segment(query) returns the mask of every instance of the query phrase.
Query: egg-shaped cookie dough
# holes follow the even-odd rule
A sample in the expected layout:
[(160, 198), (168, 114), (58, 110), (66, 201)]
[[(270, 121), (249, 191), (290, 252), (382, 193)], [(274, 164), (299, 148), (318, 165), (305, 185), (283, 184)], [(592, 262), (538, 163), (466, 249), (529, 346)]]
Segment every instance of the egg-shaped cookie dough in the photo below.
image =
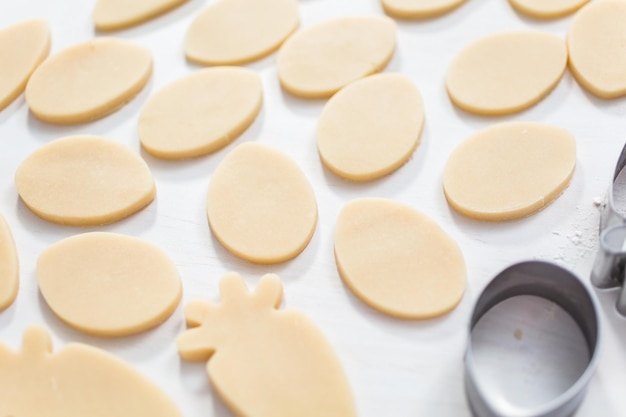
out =
[(559, 18), (571, 14), (589, 2), (589, 0), (509, 0), (510, 4), (519, 12), (534, 18), (547, 19)]
[(360, 16), (356, 17), (345, 17), (329, 20), (303, 29), (288, 39), (280, 49), (277, 62), (278, 75), (282, 87), (291, 94), (305, 98), (327, 98), (349, 83), (358, 79), (382, 70), (393, 56), (396, 40), (396, 24), (391, 18), (378, 16)]
[(463, 4), (467, 0), (381, 0), (382, 5), (386, 13), (399, 18), (412, 19), (418, 19), (435, 17), (451, 11)]
[(14, 301), (18, 293), (19, 281), (19, 266), (17, 250), (9, 227), (4, 218), (0, 214), (0, 311), (9, 307)]
[(567, 130), (539, 123), (519, 122), (511, 122), (496, 125), (479, 132), (462, 143), (451, 155), (446, 165), (443, 178), (443, 187), (448, 204), (462, 215), (479, 220), (492, 221), (504, 221), (518, 219), (537, 212), (556, 199), (569, 184), (574, 172), (576, 163), (576, 143), (574, 138)]
[(458, 245), (434, 222), (409, 206), (387, 199), (365, 198), (352, 201), (345, 205), (340, 214), (335, 231), (335, 258), (341, 278), (360, 300), (379, 311), (395, 317), (409, 319), (427, 319), (442, 315), (450, 311), (460, 302), (465, 290), (465, 264)]
[(150, 51), (142, 47), (118, 39), (108, 38), (97, 38), (66, 49), (51, 57), (38, 67), (31, 77), (26, 87), (26, 100), (32, 113), (42, 121), (57, 124), (75, 124), (96, 120), (109, 114), (124, 105), (143, 89), (150, 77), (152, 70), (152, 57)]
[(175, 266), (165, 253), (153, 245), (138, 238), (110, 233), (95, 232), (82, 234), (65, 239), (48, 248), (40, 255), (37, 265), (37, 277), (40, 291), (50, 308), (63, 322), (84, 333), (101, 336), (123, 336), (138, 333), (159, 325), (173, 313), (181, 299), (182, 289), (179, 275)]
[(580, 10), (573, 18), (567, 37), (570, 57), (569, 66), (577, 81), (587, 90), (596, 96), (606, 99), (611, 99), (626, 96), (626, 50), (624, 46), (626, 42), (626, 0), (603, 0), (592, 2)]
[(447, 91), (453, 103), (465, 111), (481, 115), (501, 115), (515, 113), (526, 109), (538, 103), (556, 87), (565, 72), (568, 54), (565, 42), (553, 34), (537, 31), (516, 31), (499, 33), (485, 37), (474, 42), (460, 52), (453, 61), (448, 71), (446, 81)]
[(122, 29), (139, 24), (158, 16), (186, 2), (188, 0), (98, 0), (95, 6), (93, 14), (94, 24), (97, 30), (104, 31), (112, 31)]
[(410, 159), (419, 142), (424, 123), (424, 113), (423, 104), (419, 92), (411, 80), (401, 74), (378, 74), (359, 80), (342, 89), (329, 100), (321, 114), (318, 126), (318, 148), (321, 160), (332, 172), (345, 179), (356, 181), (367, 181), (376, 179), (391, 173), (400, 167)]
[(238, 65), (259, 59), (277, 50), (287, 37), (297, 29), (299, 22), (297, 0), (219, 0), (214, 2), (194, 19), (186, 36), (184, 48), (186, 57), (193, 62), (205, 65)]
[(139, 138), (144, 149), (156, 157), (167, 159), (179, 159), (197, 157), (217, 151), (232, 142), (252, 124), (261, 109), (263, 98), (261, 79), (254, 71), (242, 68), (230, 67), (216, 67), (195, 72), (168, 85), (151, 97), (143, 109), (139, 117), (138, 128)]
[(156, 192), (153, 178), (147, 165), (140, 157), (125, 146), (108, 139), (92, 136), (74, 136), (56, 140), (38, 149), (22, 162), (15, 174), (15, 184), (18, 192), (25, 205), (41, 218), (59, 224), (78, 226), (100, 225), (118, 221), (144, 208), (153, 200)]
[(254, 263), (269, 264), (283, 262), (293, 258), (303, 251), (313, 236), (317, 222), (317, 206), (314, 193), (307, 179), (294, 161), (285, 155), (265, 145), (254, 143), (243, 143), (230, 152), (217, 167), (211, 178), (207, 201), (207, 212), (209, 225), (215, 237), (225, 248), (238, 257)]
[(0, 111), (16, 99), (24, 90), (31, 75), (35, 70), (48, 55), (50, 48), (50, 31), (47, 23), (43, 20), (33, 19), (16, 24), (0, 30)]

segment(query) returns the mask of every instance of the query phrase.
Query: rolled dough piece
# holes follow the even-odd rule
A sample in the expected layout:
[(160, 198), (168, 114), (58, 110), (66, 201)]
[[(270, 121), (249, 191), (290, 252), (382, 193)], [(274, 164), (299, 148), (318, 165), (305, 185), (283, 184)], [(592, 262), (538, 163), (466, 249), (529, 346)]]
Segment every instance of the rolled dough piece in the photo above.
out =
[(59, 124), (73, 124), (86, 122), (101, 118), (121, 107), (141, 91), (148, 81), (152, 71), (152, 54), (146, 49), (121, 40), (109, 38), (98, 38), (69, 48), (49, 58), (33, 73), (26, 87), (26, 99), (34, 116), (45, 122)]
[(70, 344), (56, 354), (52, 353), (52, 340), (45, 329), (32, 325), (24, 333), (21, 352), (15, 352), (0, 344), (0, 415), (22, 417), (51, 416), (77, 417), (94, 416), (139, 417), (181, 417), (181, 414), (171, 399), (148, 379), (114, 356), (104, 351), (87, 345), (76, 343)]
[(279, 79), (283, 88), (290, 93), (305, 98), (327, 98), (349, 83), (365, 76), (381, 71), (390, 60), (395, 49), (395, 38), (396, 24), (392, 19), (380, 16), (361, 16), (359, 17), (346, 17), (329, 20), (301, 30), (286, 41), (279, 51), (277, 65)]
[(236, 415), (260, 417), (356, 417), (356, 410), (348, 382), (336, 355), (318, 328), (298, 311), (276, 311), (282, 300), (282, 284), (276, 275), (268, 274), (261, 279), (254, 293), (249, 292), (244, 281), (238, 274), (230, 273), (223, 278), (220, 284), (222, 302), (217, 305), (200, 301), (192, 302), (186, 306), (185, 311), (188, 326), (193, 328), (180, 335), (177, 341), (179, 353), (184, 360), (208, 361), (207, 369), (212, 385), (227, 405)]
[(452, 102), (465, 111), (481, 115), (501, 115), (519, 112), (536, 104), (551, 92), (561, 79), (567, 66), (567, 49), (564, 41), (555, 35), (537, 31), (516, 31), (499, 33), (482, 38), (465, 48), (453, 61), (447, 75), (447, 89)]
[(376, 310), (394, 317), (408, 319), (429, 319), (448, 313), (459, 303), (464, 294), (466, 275), (463, 257), (456, 243), (435, 223), (409, 206), (385, 199), (365, 198), (352, 201), (345, 205), (340, 214), (335, 231), (335, 257), (340, 276), (357, 297)]
[(603, 0), (592, 2), (580, 10), (573, 19), (568, 35), (568, 43), (570, 58), (570, 68), (579, 83), (591, 93), (601, 98), (610, 99), (621, 97), (626, 95), (626, 31), (626, 0)]
[(576, 162), (576, 145), (574, 137), (564, 129), (538, 123), (513, 122), (495, 125), (476, 134), (461, 144), (450, 156), (444, 171), (443, 186), (446, 198), (451, 207), (462, 215), (479, 220), (494, 221), (504, 221), (518, 219), (537, 212), (558, 197), (568, 185), (573, 175)]
[(197, 16), (190, 27), (185, 40), (185, 54), (188, 59), (197, 63), (207, 65), (235, 65), (245, 63), (259, 59), (277, 50), (284, 41), (297, 29), (299, 22), (297, 0), (218, 0)]
[(17, 295), (19, 284), (19, 267), (17, 251), (10, 229), (4, 218), (0, 214), (0, 311), (6, 309), (13, 303)]
[(14, 101), (24, 90), (28, 80), (33, 72), (48, 55), (50, 48), (50, 31), (47, 23), (43, 20), (36, 19), (22, 22), (0, 30), (0, 111)]
[(202, 70), (178, 80), (162, 89), (150, 99), (140, 114), (138, 128), (141, 145), (152, 155), (167, 159), (179, 159), (197, 157), (217, 151), (232, 142), (252, 124), (261, 109), (263, 92), (260, 78), (255, 72), (247, 69), (231, 67), (222, 67)]
[(128, 148), (111, 140), (93, 136), (75, 136), (56, 140), (36, 150), (17, 169), (15, 177), (16, 188), (24, 203), (36, 214), (43, 219), (56, 223), (77, 226), (102, 225), (120, 220), (144, 208), (153, 200), (156, 192), (153, 178), (148, 167), (142, 159)]
[(159, 248), (137, 238), (116, 234), (99, 232), (82, 234), (65, 239), (48, 248), (40, 255), (37, 266), (37, 274), (40, 291), (53, 312), (65, 323), (82, 332), (98, 336), (122, 336), (139, 333), (159, 325), (173, 313), (180, 301), (182, 289), (179, 275), (173, 262)]
[(381, 74), (368, 77), (350, 84), (332, 97), (325, 106), (318, 125), (318, 149), (322, 161), (329, 170), (343, 178), (355, 181), (368, 181), (382, 177), (396, 170), (410, 159), (419, 142), (424, 122), (424, 112), (421, 97), (418, 90), (408, 78), (399, 74)]
[(93, 15), (93, 18), (96, 29), (100, 31), (112, 31), (122, 29), (139, 24), (165, 13), (186, 2), (188, 0), (97, 0)]
[(509, 0), (510, 4), (519, 12), (534, 18), (545, 19), (559, 18), (571, 14), (589, 2), (589, 0)]
[(467, 0), (381, 0), (385, 12), (399, 18), (418, 18), (416, 19), (435, 17), (449, 12), (463, 4)]
[(210, 182), (207, 203), (207, 210), (209, 225), (216, 239), (228, 250), (238, 257), (254, 263), (269, 264), (284, 262), (297, 256), (308, 244), (314, 233), (317, 222), (317, 208), (315, 196), (309, 182), (294, 161), (285, 155), (267, 146), (254, 143), (245, 143), (238, 146), (225, 157), (215, 170)]

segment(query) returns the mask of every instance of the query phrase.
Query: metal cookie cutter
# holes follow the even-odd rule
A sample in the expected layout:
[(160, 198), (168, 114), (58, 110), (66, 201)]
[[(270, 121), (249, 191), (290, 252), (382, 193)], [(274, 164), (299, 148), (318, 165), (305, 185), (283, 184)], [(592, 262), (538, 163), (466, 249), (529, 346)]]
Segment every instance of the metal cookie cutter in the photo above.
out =
[[(626, 165), (626, 145), (620, 155), (614, 172), (613, 181), (607, 195), (606, 201), (603, 205), (600, 222), (600, 245), (591, 274), (591, 282), (598, 288), (624, 287), (624, 281), (626, 270), (626, 175), (623, 180), (620, 174)], [(617, 311), (626, 317), (626, 291), (622, 288), (617, 301)]]
[[(517, 264), (505, 269), (490, 282), (478, 299), (471, 317), (470, 332), (465, 359), (465, 381), (466, 395), (474, 417), (567, 417), (573, 415), (581, 403), (598, 362), (599, 322), (595, 299), (578, 278), (568, 271), (556, 265), (538, 261), (531, 261)], [(564, 392), (546, 403), (531, 409), (514, 407), (501, 401), (486, 390), (482, 390), (478, 382), (471, 341), (471, 333), (478, 322), (488, 311), (504, 300), (521, 295), (531, 295), (540, 297), (558, 304), (572, 317), (579, 327), (588, 346), (589, 358), (586, 369), (574, 383)]]

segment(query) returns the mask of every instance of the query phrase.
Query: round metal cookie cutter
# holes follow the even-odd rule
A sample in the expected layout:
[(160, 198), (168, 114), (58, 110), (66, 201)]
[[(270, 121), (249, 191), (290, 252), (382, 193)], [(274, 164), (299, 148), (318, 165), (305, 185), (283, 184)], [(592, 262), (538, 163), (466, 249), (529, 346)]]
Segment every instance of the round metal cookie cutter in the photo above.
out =
[[(516, 264), (499, 273), (487, 286), (477, 300), (471, 317), (470, 330), (465, 359), (465, 383), (466, 395), (474, 417), (571, 417), (579, 406), (586, 392), (587, 387), (597, 366), (600, 334), (599, 316), (595, 299), (578, 278), (570, 272), (556, 265), (540, 261), (530, 261)], [(589, 360), (583, 373), (568, 389), (548, 402), (532, 409), (505, 407), (498, 398), (494, 398), (480, 387), (478, 383), (471, 342), (471, 334), (478, 321), (490, 310), (502, 301), (521, 295), (537, 296), (557, 304), (572, 317), (580, 329), (588, 346)]]

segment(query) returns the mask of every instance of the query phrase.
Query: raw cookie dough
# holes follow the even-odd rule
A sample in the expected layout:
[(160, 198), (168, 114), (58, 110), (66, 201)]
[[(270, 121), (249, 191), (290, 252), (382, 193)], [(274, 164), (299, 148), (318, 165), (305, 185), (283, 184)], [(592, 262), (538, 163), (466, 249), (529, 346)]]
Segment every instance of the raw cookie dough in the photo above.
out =
[(395, 317), (407, 319), (428, 319), (448, 313), (460, 302), (464, 293), (466, 276), (463, 257), (456, 243), (435, 223), (409, 206), (385, 199), (366, 198), (350, 201), (341, 211), (335, 231), (335, 258), (340, 275), (348, 287), (364, 302), (378, 311)]
[(79, 226), (100, 225), (120, 220), (144, 208), (153, 200), (156, 192), (153, 178), (147, 165), (140, 157), (125, 146), (108, 139), (92, 136), (74, 136), (56, 140), (41, 147), (30, 155), (16, 170), (15, 183), (18, 192), (23, 201), (35, 214), (44, 219), (59, 224)]
[(458, 7), (467, 0), (381, 0), (385, 12), (391, 15), (401, 18), (428, 18), (438, 16), (446, 13)]
[(0, 416), (31, 417), (46, 416), (67, 417), (105, 416), (126, 417), (182, 417), (174, 402), (162, 391), (145, 377), (121, 360), (103, 350), (79, 343), (69, 344), (57, 354), (52, 353), (53, 346), (50, 336), (43, 328), (32, 326), (24, 332), (21, 352), (15, 352), (0, 344)]
[(574, 12), (590, 1), (588, 0), (509, 0), (510, 4), (519, 12), (534, 18), (547, 19), (563, 17)]
[(216, 239), (230, 252), (243, 259), (254, 263), (267, 264), (283, 262), (296, 257), (308, 244), (314, 233), (317, 222), (317, 208), (315, 196), (307, 179), (294, 161), (285, 155), (267, 146), (254, 143), (243, 143), (229, 153), (217, 167), (211, 179), (208, 192), (207, 209), (209, 225)]
[(48, 55), (50, 48), (50, 31), (46, 21), (36, 19), (22, 22), (0, 30), (0, 111), (6, 107), (18, 97), (25, 89), (27, 82), (33, 72)]
[(356, 181), (367, 181), (379, 178), (396, 170), (410, 159), (419, 142), (424, 122), (424, 112), (421, 97), (416, 87), (407, 77), (399, 74), (381, 74), (368, 77), (350, 84), (332, 97), (326, 105), (321, 115), (318, 127), (318, 148), (321, 159), (327, 168), (344, 179)]
[(568, 185), (574, 172), (576, 161), (576, 145), (574, 137), (564, 129), (539, 123), (511, 122), (493, 126), (474, 135), (461, 144), (451, 155), (445, 168), (443, 179), (443, 186), (446, 198), (451, 207), (462, 215), (479, 220), (494, 221), (505, 221), (525, 217), (541, 209), (557, 198)]
[(102, 31), (110, 31), (117, 30), (133, 26), (158, 16), (186, 2), (188, 0), (98, 0), (94, 9), (93, 18), (96, 29)]
[(48, 59), (33, 73), (26, 87), (26, 99), (32, 113), (44, 122), (59, 124), (71, 124), (87, 122), (100, 118), (118, 109), (140, 92), (148, 81), (152, 71), (152, 54), (146, 49), (121, 40), (109, 38), (97, 38), (64, 50)]
[(349, 83), (358, 79), (382, 70), (390, 60), (394, 52), (396, 25), (392, 19), (380, 16), (362, 16), (358, 17), (346, 17), (329, 20), (301, 30), (287, 40), (279, 51), (277, 63), (278, 76), (282, 87), (291, 94), (306, 98), (327, 98)]
[(193, 328), (180, 335), (177, 342), (179, 352), (183, 359), (195, 361), (208, 361), (207, 370), (213, 387), (235, 415), (261, 417), (356, 417), (356, 410), (348, 382), (337, 357), (323, 335), (307, 317), (296, 311), (276, 311), (282, 300), (282, 284), (276, 275), (268, 274), (261, 279), (252, 295), (239, 274), (231, 273), (225, 276), (220, 283), (222, 302), (218, 304), (196, 301), (186, 305), (185, 312), (188, 326)]
[(190, 27), (185, 40), (185, 54), (188, 59), (197, 63), (207, 65), (235, 65), (245, 63), (259, 59), (277, 50), (284, 41), (298, 28), (298, 0), (218, 0), (197, 16)]
[(447, 75), (447, 89), (452, 102), (465, 111), (481, 115), (501, 115), (519, 112), (536, 104), (551, 92), (561, 79), (567, 64), (567, 49), (564, 41), (555, 35), (537, 31), (516, 31), (499, 33), (482, 38), (462, 50), (453, 61)]
[(574, 16), (568, 35), (568, 44), (570, 56), (570, 69), (579, 83), (587, 90), (600, 98), (611, 99), (626, 96), (626, 30), (626, 0), (603, 0), (592, 2), (583, 8)]
[(48, 248), (40, 255), (37, 266), (37, 275), (40, 291), (53, 312), (65, 323), (85, 333), (100, 336), (123, 336), (138, 333), (159, 325), (173, 313), (180, 301), (182, 288), (179, 275), (174, 264), (160, 249), (138, 238), (110, 233), (97, 232), (78, 235), (63, 240)]
[(263, 92), (260, 78), (255, 72), (247, 69), (231, 67), (222, 67), (201, 70), (176, 81), (162, 89), (150, 99), (140, 114), (138, 126), (139, 138), (144, 149), (154, 156), (167, 159), (179, 159), (201, 156), (217, 151), (232, 142), (252, 124), (261, 109)]
[(14, 301), (17, 295), (19, 284), (19, 267), (17, 251), (15, 245), (11, 232), (7, 223), (4, 218), (0, 215), (0, 311), (9, 307)]

